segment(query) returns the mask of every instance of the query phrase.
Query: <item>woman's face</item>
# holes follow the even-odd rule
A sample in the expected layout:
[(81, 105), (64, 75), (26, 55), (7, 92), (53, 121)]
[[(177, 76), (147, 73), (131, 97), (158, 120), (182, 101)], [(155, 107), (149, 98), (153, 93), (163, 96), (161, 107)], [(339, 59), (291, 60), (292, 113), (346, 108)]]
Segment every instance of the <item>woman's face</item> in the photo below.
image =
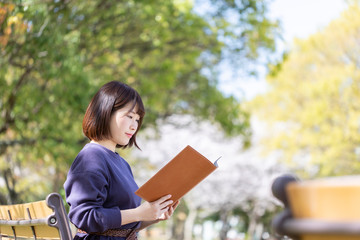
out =
[(112, 141), (117, 144), (123, 146), (128, 144), (130, 139), (135, 133), (138, 127), (140, 116), (136, 113), (137, 105), (136, 107), (132, 109), (133, 104), (129, 103), (125, 107), (118, 110), (112, 114), (110, 121), (110, 129)]

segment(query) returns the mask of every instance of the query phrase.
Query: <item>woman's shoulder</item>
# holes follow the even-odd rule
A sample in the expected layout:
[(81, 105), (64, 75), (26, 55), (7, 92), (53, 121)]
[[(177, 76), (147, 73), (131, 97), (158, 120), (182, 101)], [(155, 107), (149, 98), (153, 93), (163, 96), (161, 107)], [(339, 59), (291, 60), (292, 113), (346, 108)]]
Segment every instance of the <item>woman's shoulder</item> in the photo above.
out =
[(87, 143), (82, 149), (79, 153), (78, 156), (81, 155), (93, 154), (100, 155), (104, 155), (108, 152), (105, 151), (105, 147), (102, 146), (98, 144), (94, 143)]
[(83, 149), (79, 152), (74, 161), (72, 165), (70, 170), (73, 172), (88, 172), (99, 173), (104, 171), (107, 167), (107, 158), (109, 158), (108, 154), (102, 147), (97, 144), (91, 143), (85, 145)]

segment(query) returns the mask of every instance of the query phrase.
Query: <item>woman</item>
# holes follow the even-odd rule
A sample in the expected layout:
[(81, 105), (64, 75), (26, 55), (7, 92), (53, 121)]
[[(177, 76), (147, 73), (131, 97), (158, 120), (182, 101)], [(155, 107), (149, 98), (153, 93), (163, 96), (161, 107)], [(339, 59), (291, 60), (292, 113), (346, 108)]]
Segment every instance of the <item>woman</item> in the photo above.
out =
[(145, 112), (143, 103), (140, 96), (134, 89), (123, 83), (115, 81), (106, 84), (95, 94), (86, 111), (83, 121), (83, 132), (91, 142), (85, 145), (75, 159), (70, 169), (64, 186), (66, 194), (66, 200), (70, 206), (69, 217), (71, 222), (79, 229), (74, 239), (78, 240), (87, 239), (115, 240), (126, 239), (137, 239), (137, 232), (142, 229), (152, 224), (171, 217), (178, 203), (173, 204), (169, 195), (151, 203), (147, 202), (141, 203), (141, 198), (134, 194), (138, 187), (135, 181), (129, 164), (116, 152), (116, 148), (126, 148), (134, 145), (139, 148), (136, 142), (136, 135), (142, 123)]

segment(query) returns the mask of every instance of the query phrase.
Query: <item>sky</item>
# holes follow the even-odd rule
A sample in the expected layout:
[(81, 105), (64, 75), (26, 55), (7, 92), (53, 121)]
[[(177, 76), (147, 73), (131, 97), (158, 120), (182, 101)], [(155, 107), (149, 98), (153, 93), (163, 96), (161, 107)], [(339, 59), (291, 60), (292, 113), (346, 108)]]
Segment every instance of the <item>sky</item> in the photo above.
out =
[[(337, 18), (341, 15), (341, 12), (345, 10), (347, 5), (345, 0), (273, 0), (270, 5), (269, 17), (273, 19), (279, 19), (281, 23), (284, 42), (278, 44), (279, 52), (289, 48), (294, 38), (298, 38), (305, 39), (328, 25), (333, 20)], [(266, 71), (264, 66), (259, 66), (260, 75), (256, 78), (248, 79), (241, 79), (239, 78), (229, 83), (228, 79), (233, 78), (230, 72), (225, 70), (221, 75), (220, 80), (220, 89), (226, 94), (233, 95), (239, 99), (249, 100), (259, 94), (267, 92), (267, 87), (265, 79)]]

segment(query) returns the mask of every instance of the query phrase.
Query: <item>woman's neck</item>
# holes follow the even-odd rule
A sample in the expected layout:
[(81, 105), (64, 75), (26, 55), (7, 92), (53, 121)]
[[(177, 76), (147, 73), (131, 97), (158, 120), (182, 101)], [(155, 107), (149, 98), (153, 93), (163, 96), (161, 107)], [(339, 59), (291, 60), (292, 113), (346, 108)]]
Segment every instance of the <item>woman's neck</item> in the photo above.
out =
[(114, 152), (115, 152), (116, 147), (116, 143), (112, 142), (114, 141), (108, 140), (98, 140), (100, 141), (91, 140), (91, 144), (92, 143), (98, 144), (105, 147)]

